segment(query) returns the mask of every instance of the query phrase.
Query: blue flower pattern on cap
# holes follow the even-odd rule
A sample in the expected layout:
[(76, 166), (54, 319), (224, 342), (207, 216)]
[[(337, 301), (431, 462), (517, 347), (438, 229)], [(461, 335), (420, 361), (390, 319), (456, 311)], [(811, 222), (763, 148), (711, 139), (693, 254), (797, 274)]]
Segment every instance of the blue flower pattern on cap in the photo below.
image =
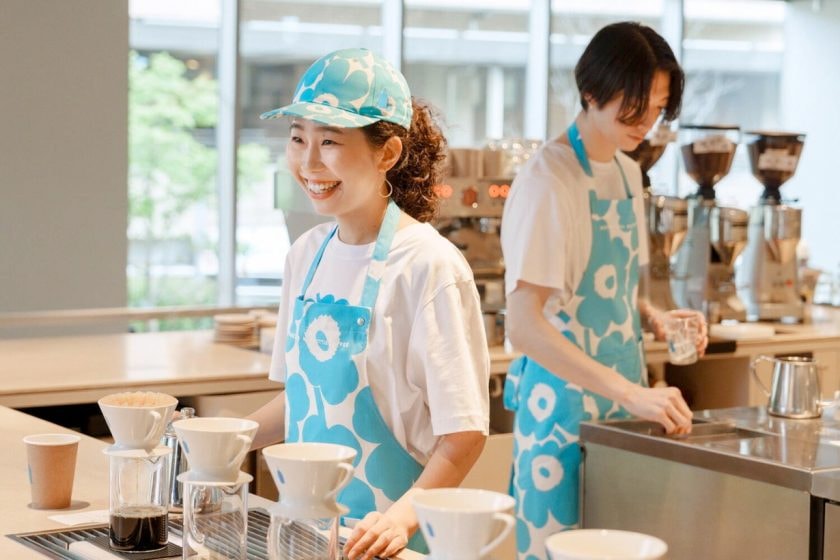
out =
[(409, 129), (412, 116), (411, 94), (405, 79), (391, 64), (367, 49), (342, 49), (326, 55), (313, 63), (300, 80), (291, 104), (265, 113), (260, 117), (264, 119), (277, 118), (281, 116), (295, 116), (309, 119), (327, 125), (349, 128), (366, 126), (380, 120), (391, 122)]

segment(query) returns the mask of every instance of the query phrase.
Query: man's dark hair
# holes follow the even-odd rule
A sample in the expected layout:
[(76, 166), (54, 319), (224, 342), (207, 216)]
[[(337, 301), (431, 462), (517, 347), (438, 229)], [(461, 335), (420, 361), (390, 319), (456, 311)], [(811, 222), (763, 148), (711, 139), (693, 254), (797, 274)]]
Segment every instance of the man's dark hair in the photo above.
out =
[(622, 103), (619, 112), (619, 120), (625, 124), (633, 124), (643, 118), (647, 111), (648, 100), (654, 76), (657, 71), (667, 72), (670, 76), (669, 100), (663, 114), (666, 121), (674, 120), (680, 112), (684, 81), (684, 74), (667, 42), (653, 28), (634, 22), (621, 22), (606, 26), (597, 32), (584, 51), (575, 68), (575, 77), (584, 110), (588, 109), (587, 95), (600, 107), (623, 93)]

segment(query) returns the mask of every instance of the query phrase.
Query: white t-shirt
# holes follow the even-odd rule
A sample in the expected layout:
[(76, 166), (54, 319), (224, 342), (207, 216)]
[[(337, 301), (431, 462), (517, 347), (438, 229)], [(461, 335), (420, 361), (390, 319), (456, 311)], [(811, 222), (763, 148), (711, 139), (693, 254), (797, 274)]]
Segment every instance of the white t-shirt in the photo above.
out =
[[(384, 419), (398, 440), (419, 463), (426, 464), (440, 436), (463, 431), (489, 432), (489, 357), (478, 295), (471, 269), (460, 252), (430, 225), (417, 223), (396, 231), (371, 321), (366, 359), (367, 372), (374, 399)], [(358, 305), (375, 244), (351, 245), (342, 242), (336, 234), (329, 243), (305, 296), (332, 294), (338, 299), (345, 299), (352, 305)], [(281, 382), (285, 380), (284, 350), (291, 313), (315, 254), (335, 224), (329, 223), (317, 226), (302, 235), (291, 247), (286, 262), (270, 378)]]
[[(501, 237), (506, 270), (505, 278), (506, 294), (510, 294), (516, 287), (519, 280), (554, 289), (554, 293), (546, 303), (546, 309), (554, 309), (565, 304), (574, 293), (586, 269), (592, 245), (591, 216), (589, 201), (589, 190), (594, 189), (598, 197), (604, 199), (627, 199), (620, 171), (615, 161), (605, 162), (590, 161), (593, 177), (588, 177), (579, 164), (572, 148), (558, 137), (545, 143), (526, 163), (513, 182), (511, 191), (504, 207)], [(639, 231), (639, 266), (645, 266), (649, 260), (641, 174), (640, 167), (630, 158), (619, 151), (617, 158), (626, 176), (633, 199), (633, 206)]]

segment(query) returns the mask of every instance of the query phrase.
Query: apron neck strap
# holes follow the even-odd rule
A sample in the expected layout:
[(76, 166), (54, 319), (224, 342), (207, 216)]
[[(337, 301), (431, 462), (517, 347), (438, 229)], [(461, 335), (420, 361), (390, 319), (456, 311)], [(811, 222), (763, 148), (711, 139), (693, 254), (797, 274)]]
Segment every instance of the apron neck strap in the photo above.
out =
[[(589, 159), (586, 153), (584, 144), (577, 126), (577, 122), (573, 122), (567, 131), (567, 137), (574, 152), (577, 160), (586, 175), (591, 178), (594, 176)], [(628, 198), (632, 197), (631, 191), (624, 171), (616, 155), (613, 159), (618, 167), (622, 179), (625, 192)]]
[(567, 131), (567, 137), (578, 161), (585, 174), (589, 177), (593, 177), (593, 174), (589, 160), (586, 154), (584, 145), (577, 126), (576, 122), (573, 122)]
[[(377, 298), (382, 276), (384, 272), (385, 265), (398, 225), (400, 214), (400, 209), (393, 200), (389, 200), (385, 215), (379, 231), (363, 289), (360, 305), (364, 307), (372, 308)], [(321, 245), (311, 264), (301, 290), (301, 295), (305, 296), (322, 258), (327, 245), (336, 234), (338, 226), (336, 225)]]

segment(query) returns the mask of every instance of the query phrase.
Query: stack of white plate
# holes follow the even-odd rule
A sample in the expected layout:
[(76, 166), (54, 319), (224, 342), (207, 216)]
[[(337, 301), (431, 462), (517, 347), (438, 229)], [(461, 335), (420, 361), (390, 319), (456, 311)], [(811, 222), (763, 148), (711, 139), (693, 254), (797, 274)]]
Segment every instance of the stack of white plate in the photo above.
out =
[(219, 314), (214, 316), (215, 330), (214, 340), (221, 343), (230, 344), (238, 347), (247, 348), (254, 348), (259, 346), (258, 323), (254, 316), (247, 314)]

